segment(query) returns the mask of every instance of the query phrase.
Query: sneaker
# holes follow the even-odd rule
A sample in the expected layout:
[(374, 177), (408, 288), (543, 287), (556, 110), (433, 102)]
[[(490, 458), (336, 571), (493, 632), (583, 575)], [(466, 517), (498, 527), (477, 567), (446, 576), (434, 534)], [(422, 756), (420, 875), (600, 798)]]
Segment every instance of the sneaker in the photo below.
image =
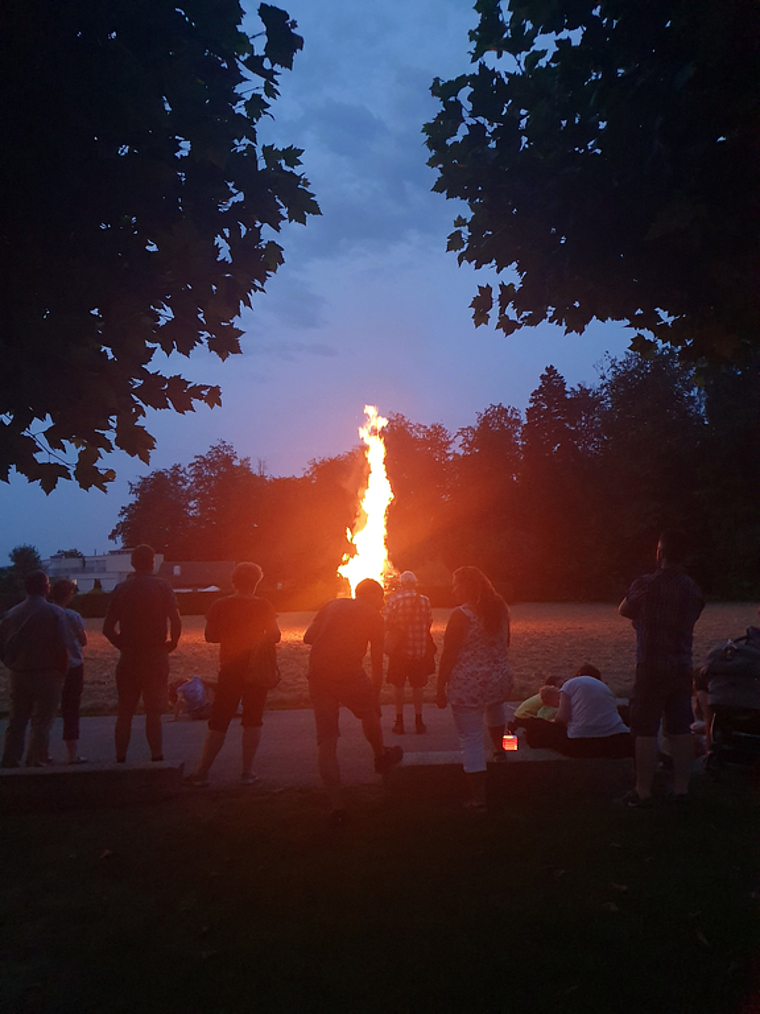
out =
[(403, 718), (397, 717), (394, 724), (392, 728), (392, 733), (396, 734), (401, 735), (405, 734), (405, 730), (404, 725)]
[(641, 798), (638, 794), (634, 788), (615, 801), (620, 805), (630, 808), (635, 808), (646, 809), (652, 807), (652, 801), (651, 797)]
[(403, 752), (402, 748), (398, 746), (386, 747), (383, 754), (379, 757), (375, 757), (375, 772), (379, 774), (384, 774), (392, 767), (401, 762), (403, 756)]
[(423, 734), (427, 732), (427, 728), (423, 721), (421, 716), (415, 716), (415, 732), (418, 734)]
[(259, 780), (258, 776), (252, 773), (246, 773), (241, 775), (241, 783), (245, 785), (252, 785), (258, 782)]
[(209, 779), (201, 777), (196, 774), (190, 774), (184, 778), (183, 783), (189, 787), (200, 788), (207, 788), (209, 785)]

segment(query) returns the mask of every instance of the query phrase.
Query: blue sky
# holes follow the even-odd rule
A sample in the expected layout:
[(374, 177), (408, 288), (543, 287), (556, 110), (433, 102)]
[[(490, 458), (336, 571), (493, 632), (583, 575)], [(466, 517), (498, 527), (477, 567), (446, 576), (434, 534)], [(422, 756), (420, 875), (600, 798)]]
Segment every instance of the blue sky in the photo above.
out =
[[(147, 425), (159, 442), (149, 467), (120, 454), (112, 458), (119, 477), (108, 493), (84, 492), (67, 483), (48, 497), (19, 477), (0, 488), (0, 566), (14, 545), (31, 542), (44, 555), (74, 546), (87, 553), (115, 548), (107, 539), (128, 496), (128, 482), (154, 469), (187, 462), (222, 437), (274, 475), (300, 474), (311, 459), (338, 454), (357, 444), (364, 403), (376, 403), (382, 414), (401, 413), (419, 424), (441, 423), (453, 431), (475, 422), (476, 413), (497, 402), (524, 409), (544, 367), (553, 363), (571, 385), (596, 381), (596, 365), (605, 353), (623, 355), (629, 339), (620, 326), (595, 324), (581, 337), (547, 326), (519, 331), (508, 339), (492, 329), (472, 327), (468, 303), (487, 274), (460, 267), (444, 246), (458, 207), (430, 190), (436, 175), (427, 165), (421, 127), (438, 109), (428, 90), (433, 77), (452, 77), (469, 69), (467, 32), (477, 21), (469, 0), (386, 0), (370, 5), (348, 0), (282, 0), (306, 42), (290, 73), (284, 72), (273, 116), (261, 130), (262, 140), (304, 147), (303, 167), (323, 210), (323, 217), (282, 231), (285, 264), (242, 320), (244, 354), (222, 363), (205, 352), (168, 364), (171, 371), (222, 386), (223, 407), (183, 417), (154, 412)], [(156, 356), (157, 367), (166, 369), (165, 356)]]

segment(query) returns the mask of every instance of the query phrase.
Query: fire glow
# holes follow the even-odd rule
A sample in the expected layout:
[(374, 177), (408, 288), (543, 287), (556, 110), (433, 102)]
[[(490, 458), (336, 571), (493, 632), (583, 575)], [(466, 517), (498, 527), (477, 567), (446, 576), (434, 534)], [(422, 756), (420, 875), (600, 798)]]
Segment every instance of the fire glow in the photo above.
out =
[(367, 418), (366, 424), (358, 429), (366, 448), (365, 452), (369, 466), (369, 476), (353, 532), (347, 530), (347, 536), (355, 551), (353, 555), (347, 553), (337, 572), (348, 580), (352, 595), (359, 581), (370, 578), (382, 583), (390, 567), (386, 544), (386, 517), (388, 508), (394, 496), (385, 468), (385, 448), (382, 432), (389, 421), (379, 415), (376, 406), (365, 406), (364, 411)]

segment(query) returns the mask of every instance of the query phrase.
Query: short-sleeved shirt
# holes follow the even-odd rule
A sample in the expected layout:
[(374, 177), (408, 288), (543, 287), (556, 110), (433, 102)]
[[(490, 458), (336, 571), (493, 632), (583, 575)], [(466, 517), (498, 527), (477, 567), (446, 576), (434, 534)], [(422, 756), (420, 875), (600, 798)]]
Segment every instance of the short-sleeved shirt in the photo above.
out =
[(106, 617), (119, 625), (119, 647), (122, 655), (133, 656), (152, 654), (166, 646), (169, 617), (177, 608), (174, 591), (168, 582), (152, 574), (134, 573), (116, 587), (109, 603)]
[(601, 681), (591, 676), (578, 676), (568, 680), (562, 685), (561, 693), (566, 694), (571, 703), (571, 718), (567, 725), (567, 735), (569, 739), (605, 737), (630, 731), (618, 713), (615, 697), (610, 689)]
[(363, 675), (363, 661), (369, 645), (381, 655), (384, 632), (383, 620), (380, 612), (357, 599), (333, 599), (319, 611), (304, 635), (305, 643), (312, 645), (309, 662), (309, 676), (337, 680), (351, 679)]
[(543, 705), (540, 693), (525, 700), (516, 708), (514, 718), (529, 718), (538, 717), (538, 714)]
[(692, 666), (693, 628), (702, 611), (704, 604), (700, 590), (691, 578), (678, 566), (664, 568), (636, 580), (627, 593), (625, 615), (632, 619), (636, 631), (637, 663), (642, 669), (665, 675), (689, 674)]
[(253, 648), (266, 641), (278, 643), (281, 637), (274, 608), (266, 599), (254, 596), (231, 595), (214, 601), (207, 616), (205, 632), (206, 641), (220, 644), (220, 667), (226, 668), (248, 665)]
[(42, 596), (30, 595), (20, 604), (10, 609), (0, 621), (0, 658), (9, 669), (17, 672), (57, 670), (62, 661), (62, 650), (66, 643), (66, 619), (64, 611), (58, 606), (49, 602)]
[(427, 646), (427, 634), (432, 622), (432, 610), (428, 598), (413, 591), (403, 591), (391, 596), (386, 604), (384, 616), (386, 631), (396, 627), (403, 632), (396, 652), (408, 659), (421, 659), (425, 654)]
[(69, 669), (80, 667), (83, 663), (82, 644), (80, 640), (80, 636), (85, 633), (85, 624), (80, 614), (75, 610), (68, 608), (63, 608), (66, 618), (66, 646), (69, 653)]

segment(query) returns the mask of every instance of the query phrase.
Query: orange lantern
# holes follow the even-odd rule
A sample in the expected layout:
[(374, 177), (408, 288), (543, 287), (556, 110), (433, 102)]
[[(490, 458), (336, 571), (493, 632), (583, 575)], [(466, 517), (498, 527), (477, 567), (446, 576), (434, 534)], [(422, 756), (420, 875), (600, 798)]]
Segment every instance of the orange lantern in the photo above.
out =
[(502, 741), (502, 747), (504, 751), (517, 751), (518, 747), (518, 737), (513, 734), (504, 734)]

